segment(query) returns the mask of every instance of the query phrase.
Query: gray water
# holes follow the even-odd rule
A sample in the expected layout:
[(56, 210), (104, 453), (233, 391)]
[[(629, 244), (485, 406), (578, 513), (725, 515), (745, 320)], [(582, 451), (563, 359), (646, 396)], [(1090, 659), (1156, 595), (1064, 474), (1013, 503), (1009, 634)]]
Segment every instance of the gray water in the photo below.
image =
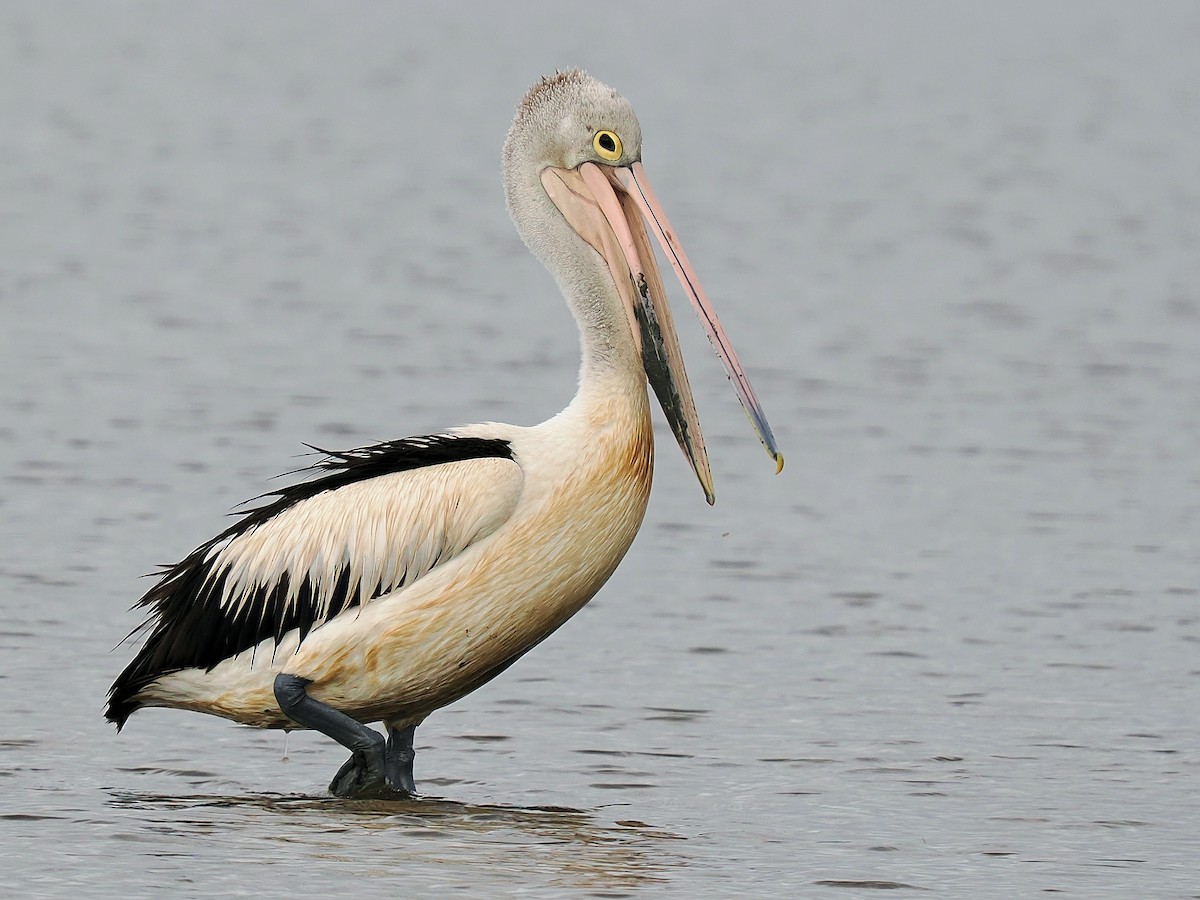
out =
[[(1200, 792), (1200, 9), (1193, 2), (702, 4), (81, 4), (13, 1), (0, 7), (0, 856), (7, 896), (530, 894), (534, 896), (934, 896), (1200, 897)], [(678, 314), (718, 485), (712, 510), (664, 430), (650, 510), (639, 540), (609, 585), (575, 620), (493, 683), (431, 718), (418, 732), (419, 801), (349, 805), (322, 794), (345, 752), (316, 734), (260, 733), (196, 714), (148, 710), (117, 736), (100, 718), (105, 690), (133, 650), (113, 647), (136, 623), (143, 573), (178, 558), (226, 524), (225, 513), (301, 463), (302, 441), (344, 447), (490, 418), (529, 424), (555, 413), (573, 394), (578, 349), (570, 315), (508, 224), (499, 188), (499, 148), (516, 101), (540, 73), (582, 64), (631, 98), (644, 124), (646, 167), (751, 373), (789, 464), (774, 477), (696, 323)]]

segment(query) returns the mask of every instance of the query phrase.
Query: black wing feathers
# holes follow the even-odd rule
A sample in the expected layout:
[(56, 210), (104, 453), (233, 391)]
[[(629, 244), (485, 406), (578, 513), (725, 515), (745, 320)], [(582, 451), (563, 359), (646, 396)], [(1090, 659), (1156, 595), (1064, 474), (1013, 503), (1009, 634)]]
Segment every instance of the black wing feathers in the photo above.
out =
[[(161, 675), (187, 668), (211, 669), (223, 660), (271, 638), (277, 643), (294, 628), (302, 641), (318, 622), (318, 605), (312, 583), (306, 578), (293, 602), (287, 602), (292, 587), (287, 571), (243, 603), (222, 605), (229, 569), (214, 571), (212, 551), (237, 536), (248, 533), (293, 506), (319, 494), (379, 476), (444, 463), (489, 457), (514, 458), (509, 441), (441, 434), (403, 439), (347, 451), (316, 450), (327, 457), (306, 470), (322, 474), (261, 496), (277, 499), (243, 513), (237, 523), (198, 547), (178, 563), (159, 572), (159, 580), (136, 604), (150, 610), (147, 620), (132, 633), (150, 632), (141, 650), (111, 687), (106, 717), (120, 728), (139, 704), (133, 697)], [(361, 589), (350, 590), (350, 563), (344, 560), (325, 620), (361, 603)]]

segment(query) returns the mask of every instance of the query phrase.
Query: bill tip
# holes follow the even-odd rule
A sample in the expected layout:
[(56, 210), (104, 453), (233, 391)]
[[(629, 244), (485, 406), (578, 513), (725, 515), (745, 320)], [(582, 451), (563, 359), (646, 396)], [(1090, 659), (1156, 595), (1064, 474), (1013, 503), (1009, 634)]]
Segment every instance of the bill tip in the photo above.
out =
[(777, 452), (773, 454), (777, 466), (776, 470), (776, 474), (778, 474), (783, 470), (784, 466), (784, 456), (780, 453)]

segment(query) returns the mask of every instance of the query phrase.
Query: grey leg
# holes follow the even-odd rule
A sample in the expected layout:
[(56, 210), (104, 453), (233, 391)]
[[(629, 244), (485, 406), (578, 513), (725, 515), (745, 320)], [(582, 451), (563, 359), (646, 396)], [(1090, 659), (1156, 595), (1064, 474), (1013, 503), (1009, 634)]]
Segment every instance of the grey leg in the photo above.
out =
[(388, 737), (385, 753), (386, 776), (389, 786), (412, 795), (416, 793), (413, 771), (415, 753), (413, 742), (416, 725), (409, 725), (402, 728), (393, 728), (388, 726)]
[(346, 714), (308, 696), (305, 689), (311, 682), (300, 677), (280, 673), (274, 681), (274, 693), (282, 711), (290, 718), (299, 724), (321, 732), (343, 745), (352, 752), (351, 758), (339, 771), (328, 789), (336, 796), (346, 798), (378, 797), (394, 794), (388, 785), (387, 768), (387, 746), (381, 735)]

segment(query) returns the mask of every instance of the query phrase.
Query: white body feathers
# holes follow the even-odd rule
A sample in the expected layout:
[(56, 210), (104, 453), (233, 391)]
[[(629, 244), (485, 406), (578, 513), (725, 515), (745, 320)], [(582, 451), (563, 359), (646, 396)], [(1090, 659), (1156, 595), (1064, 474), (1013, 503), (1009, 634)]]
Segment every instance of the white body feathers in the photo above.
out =
[(280, 710), (271, 690), (275, 675), (285, 671), (309, 680), (308, 694), (362, 721), (384, 720), (393, 725), (419, 722), (431, 711), (471, 691), (546, 637), (592, 597), (624, 556), (643, 519), (651, 482), (653, 452), (646, 389), (641, 380), (615, 378), (590, 384), (562, 414), (532, 429), (493, 424), (456, 429), (456, 435), (510, 440), (514, 460), (487, 458), (446, 463), (369, 479), (306, 499), (254, 530), (210, 551), (214, 561), (229, 565), (224, 602), (235, 605), (287, 571), (294, 586), (307, 574), (324, 591), (336, 577), (335, 563), (349, 561), (351, 584), (399, 584), (397, 588), (338, 614), (300, 640), (297, 630), (232, 656), (208, 671), (193, 667), (159, 677), (136, 697), (140, 705), (186, 708), (261, 727), (297, 727)]

